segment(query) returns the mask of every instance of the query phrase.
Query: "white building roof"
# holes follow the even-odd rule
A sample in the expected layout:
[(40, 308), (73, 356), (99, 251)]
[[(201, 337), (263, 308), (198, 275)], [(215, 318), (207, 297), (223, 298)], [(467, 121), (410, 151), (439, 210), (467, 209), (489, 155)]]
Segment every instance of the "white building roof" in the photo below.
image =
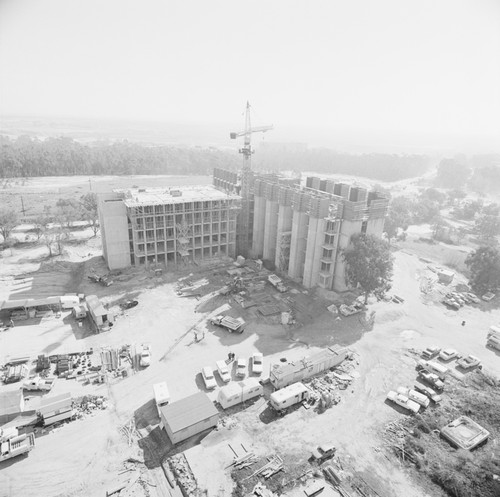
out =
[(124, 202), (127, 207), (131, 207), (155, 205), (175, 204), (199, 201), (224, 200), (240, 200), (241, 196), (231, 193), (226, 193), (212, 186), (208, 185), (206, 186), (196, 186), (172, 188), (128, 189), (114, 190), (114, 192), (124, 195)]

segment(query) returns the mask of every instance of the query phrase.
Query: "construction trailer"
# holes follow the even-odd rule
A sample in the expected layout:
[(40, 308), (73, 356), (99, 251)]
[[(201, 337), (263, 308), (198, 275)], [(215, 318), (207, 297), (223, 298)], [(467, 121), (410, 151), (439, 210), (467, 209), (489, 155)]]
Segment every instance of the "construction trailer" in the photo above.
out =
[(281, 363), (275, 364), (271, 367), (270, 376), (270, 383), (277, 389), (283, 388), (295, 382), (310, 378), (327, 370), (341, 364), (347, 357), (348, 351), (345, 347), (335, 345), (317, 353), (299, 360), (282, 364)]
[(21, 415), (25, 409), (24, 397), (21, 390), (8, 391), (0, 393), (0, 425), (3, 425)]
[(85, 298), (86, 307), (91, 318), (97, 329), (100, 329), (108, 325), (113, 323), (114, 319), (113, 313), (108, 311), (103, 305), (96, 295), (90, 295)]
[(74, 307), (79, 305), (80, 301), (80, 299), (78, 295), (74, 294), (75, 295), (65, 295), (60, 297), (61, 308), (67, 310), (73, 309)]
[(248, 378), (239, 382), (235, 382), (221, 388), (219, 391), (217, 400), (221, 406), (225, 409), (241, 403), (250, 400), (263, 394), (263, 387), (256, 378)]
[(191, 437), (216, 426), (219, 418), (219, 412), (207, 395), (203, 391), (161, 407), (160, 410), (161, 425), (165, 430), (172, 443), (176, 444)]
[(70, 393), (66, 393), (57, 396), (45, 398), (41, 400), (38, 410), (43, 422), (44, 426), (48, 426), (57, 422), (72, 418), (74, 413), (72, 398)]
[(0, 462), (27, 453), (35, 447), (35, 437), (33, 433), (20, 434), (16, 428), (10, 428), (4, 429), (0, 428)]
[(310, 389), (301, 382), (297, 382), (273, 393), (270, 397), (270, 405), (277, 411), (282, 411), (289, 407), (308, 399), (311, 393)]

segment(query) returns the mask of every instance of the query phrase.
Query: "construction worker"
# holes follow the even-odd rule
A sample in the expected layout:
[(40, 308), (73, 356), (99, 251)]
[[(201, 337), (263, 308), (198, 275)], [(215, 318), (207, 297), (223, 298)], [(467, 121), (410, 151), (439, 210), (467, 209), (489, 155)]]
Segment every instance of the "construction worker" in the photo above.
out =
[(14, 323), (12, 319), (13, 318), (10, 318), (9, 324), (10, 325), (8, 326), (13, 328), (14, 327)]

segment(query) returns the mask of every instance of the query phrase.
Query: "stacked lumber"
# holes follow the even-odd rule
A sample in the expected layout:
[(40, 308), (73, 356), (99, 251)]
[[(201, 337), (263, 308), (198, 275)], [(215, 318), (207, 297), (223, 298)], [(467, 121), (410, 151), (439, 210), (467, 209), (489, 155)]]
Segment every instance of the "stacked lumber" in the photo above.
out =
[(246, 477), (243, 481), (251, 478), (255, 476), (262, 476), (267, 479), (280, 471), (284, 469), (283, 460), (278, 455), (274, 455), (269, 458), (267, 463), (259, 469), (250, 475)]

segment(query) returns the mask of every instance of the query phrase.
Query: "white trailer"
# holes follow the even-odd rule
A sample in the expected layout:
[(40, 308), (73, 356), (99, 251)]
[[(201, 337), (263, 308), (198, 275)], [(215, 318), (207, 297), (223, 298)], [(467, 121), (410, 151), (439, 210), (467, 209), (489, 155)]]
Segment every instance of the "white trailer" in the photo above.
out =
[(167, 405), (170, 401), (170, 396), (167, 384), (166, 382), (162, 382), (153, 385), (154, 398), (157, 409), (161, 418), (161, 407)]
[(232, 383), (220, 389), (217, 400), (221, 406), (225, 409), (259, 396), (263, 394), (263, 388), (259, 381), (255, 378), (248, 378), (236, 383)]
[(281, 411), (296, 404), (308, 399), (311, 393), (308, 387), (301, 382), (297, 382), (273, 393), (270, 397), (270, 405), (277, 411)]
[(17, 428), (0, 429), (0, 461), (2, 461), (27, 453), (33, 449), (35, 445), (35, 437), (33, 433), (23, 434), (19, 435)]
[(277, 390), (295, 382), (310, 378), (342, 363), (346, 358), (348, 351), (346, 348), (335, 345), (310, 356), (291, 362), (284, 364), (280, 363), (272, 365), (270, 373), (270, 382)]
[(273, 285), (278, 291), (282, 293), (287, 291), (287, 289), (282, 280), (277, 275), (273, 274), (272, 274), (268, 276), (268, 279), (269, 283)]

